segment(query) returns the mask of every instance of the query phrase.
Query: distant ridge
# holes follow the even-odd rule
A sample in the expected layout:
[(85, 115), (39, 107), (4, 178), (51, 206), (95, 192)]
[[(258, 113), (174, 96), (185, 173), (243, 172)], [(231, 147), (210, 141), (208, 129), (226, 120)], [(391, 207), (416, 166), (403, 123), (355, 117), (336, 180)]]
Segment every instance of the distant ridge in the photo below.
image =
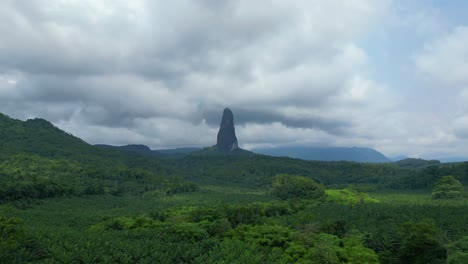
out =
[(184, 148), (164, 149), (153, 150), (148, 147), (148, 146), (140, 144), (133, 144), (121, 146), (117, 146), (102, 144), (96, 144), (95, 146), (103, 148), (119, 149), (120, 150), (135, 152), (146, 154), (159, 157), (166, 156), (183, 155), (202, 150), (202, 148), (188, 147)]
[(400, 160), (393, 163), (403, 168), (424, 168), (432, 166), (438, 166), (442, 163), (438, 160), (428, 160), (412, 158), (408, 158), (401, 160)]
[(167, 149), (163, 149), (153, 150), (153, 151), (161, 153), (165, 155), (174, 155), (189, 154), (198, 151), (202, 150), (202, 148), (190, 147), (184, 147), (182, 148)]
[(327, 161), (348, 161), (372, 163), (387, 163), (392, 161), (381, 153), (371, 148), (353, 147), (278, 147), (276, 148), (262, 148), (252, 149), (253, 152), (266, 155), (277, 156), (282, 156), (302, 159), (306, 160)]

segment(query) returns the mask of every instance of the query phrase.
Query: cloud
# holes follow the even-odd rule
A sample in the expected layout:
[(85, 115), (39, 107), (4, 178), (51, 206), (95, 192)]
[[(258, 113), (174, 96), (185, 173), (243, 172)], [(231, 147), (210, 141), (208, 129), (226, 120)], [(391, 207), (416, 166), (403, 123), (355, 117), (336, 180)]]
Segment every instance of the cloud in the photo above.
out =
[[(103, 0), (63, 1), (15, 0), (0, 3), (0, 16), (5, 22), (0, 24), (0, 33), (3, 37), (0, 43), (0, 111), (21, 119), (38, 116), (48, 119), (60, 127), (92, 143), (122, 144), (143, 143), (153, 148), (189, 146), (208, 146), (214, 143), (223, 108), (230, 107), (234, 112), (239, 140), (243, 147), (297, 144), (311, 145), (368, 146), (400, 153), (412, 143), (417, 154), (424, 144), (412, 139), (451, 132), (439, 129), (439, 119), (410, 113), (403, 90), (394, 83), (382, 83), (376, 76), (372, 51), (362, 43), (364, 39), (386, 30), (381, 22), (398, 21), (395, 17), (387, 19), (388, 14), (395, 16), (393, 1), (382, 0), (332, 1), (234, 1), (151, 1), (141, 0), (127, 1)], [(415, 65), (422, 76), (459, 87), (465, 82), (466, 51), (462, 43), (466, 43), (466, 28), (462, 26), (436, 41), (429, 41), (423, 50), (415, 56)], [(430, 35), (425, 25), (438, 23), (421, 14), (407, 23), (419, 23), (421, 35)], [(429, 132), (419, 132), (416, 125), (428, 123), (438, 126)], [(444, 69), (452, 70), (443, 75)]]
[[(338, 135), (341, 129), (351, 125), (345, 120), (329, 120), (322, 116), (313, 114), (306, 110), (301, 114), (297, 109), (290, 108), (280, 109), (250, 109), (234, 108), (233, 110), (235, 114), (235, 124), (237, 125), (244, 126), (250, 124), (263, 124), (280, 123), (286, 127), (295, 128), (313, 128), (325, 131), (325, 132)], [(219, 127), (221, 118), (220, 113), (220, 108), (218, 107), (203, 112), (203, 118), (210, 126)]]
[[(465, 140), (468, 139), (468, 109), (466, 106), (468, 102), (468, 48), (465, 43), (468, 43), (468, 26), (456, 26), (447, 33), (441, 35), (425, 44), (423, 50), (415, 56), (415, 64), (419, 74), (424, 79), (428, 91), (432, 96), (434, 103), (438, 102), (437, 107), (437, 111), (443, 114), (444, 119), (440, 124), (439, 134), (433, 135), (432, 139), (427, 139), (445, 146), (445, 150), (442, 148), (439, 152), (448, 152), (455, 156), (462, 151), (459, 146), (466, 144)], [(445, 135), (444, 137), (436, 136), (438, 135)]]
[(468, 43), (468, 26), (458, 26), (450, 33), (425, 45), (423, 52), (416, 57), (415, 60), (416, 65), (423, 77), (430, 81), (440, 83), (445, 89), (450, 88), (465, 88), (468, 83), (468, 46), (465, 44)]

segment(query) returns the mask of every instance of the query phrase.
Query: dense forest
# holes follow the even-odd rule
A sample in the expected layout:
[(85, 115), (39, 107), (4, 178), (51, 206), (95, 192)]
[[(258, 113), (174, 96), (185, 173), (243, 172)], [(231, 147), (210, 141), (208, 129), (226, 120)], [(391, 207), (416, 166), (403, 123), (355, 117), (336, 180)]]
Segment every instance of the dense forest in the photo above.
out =
[(0, 114), (0, 263), (304, 263), (468, 263), (468, 200), (466, 188), (468, 184), (468, 163), (442, 163), (435, 161), (409, 160), (394, 163), (376, 164), (349, 162), (324, 162), (260, 155), (244, 151), (224, 153), (206, 149), (182, 155), (160, 155), (91, 145), (55, 127), (46, 120), (36, 119), (23, 122)]

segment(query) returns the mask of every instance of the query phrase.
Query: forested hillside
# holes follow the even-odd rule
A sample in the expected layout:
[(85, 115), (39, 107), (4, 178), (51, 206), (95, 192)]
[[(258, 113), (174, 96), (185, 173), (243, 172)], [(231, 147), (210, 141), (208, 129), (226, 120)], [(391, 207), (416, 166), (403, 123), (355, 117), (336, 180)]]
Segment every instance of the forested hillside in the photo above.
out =
[(90, 145), (82, 140), (57, 128), (47, 121), (42, 119), (28, 120), (24, 122), (0, 115), (0, 187), (0, 200), (15, 200), (23, 198), (41, 198), (65, 195), (100, 194), (109, 193), (119, 195), (124, 192), (139, 193), (169, 186), (183, 181), (174, 175), (169, 168), (160, 161), (151, 157), (138, 153), (112, 149), (104, 149)]
[(4, 183), (14, 179), (25, 182), (40, 181), (49, 182), (80, 193), (87, 188), (88, 192), (107, 193), (119, 193), (125, 190), (133, 192), (142, 192), (156, 188), (163, 181), (188, 181), (204, 184), (231, 185), (253, 187), (268, 187), (273, 176), (285, 173), (302, 175), (311, 178), (328, 186), (345, 186), (349, 184), (361, 184), (380, 189), (386, 188), (399, 189), (426, 189), (431, 187), (437, 179), (444, 175), (453, 175), (463, 183), (467, 183), (468, 165), (464, 163), (443, 165), (438, 163), (422, 167), (404, 166), (408, 163), (369, 164), (352, 162), (330, 162), (314, 161), (258, 155), (239, 149), (231, 153), (225, 153), (209, 148), (183, 155), (170, 156), (159, 156), (149, 151), (141, 151), (142, 147), (126, 148), (116, 148), (93, 146), (59, 129), (46, 120), (40, 119), (29, 120), (24, 122), (0, 115), (0, 147), (1, 176)]

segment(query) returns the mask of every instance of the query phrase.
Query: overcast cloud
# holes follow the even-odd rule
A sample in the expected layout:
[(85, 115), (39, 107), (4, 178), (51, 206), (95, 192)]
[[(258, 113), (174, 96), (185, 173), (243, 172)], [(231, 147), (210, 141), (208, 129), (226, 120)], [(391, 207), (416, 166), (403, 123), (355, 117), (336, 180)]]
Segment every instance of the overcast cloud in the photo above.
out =
[(369, 0), (344, 1), (338, 0), (257, 1), (237, 0), (162, 1), (148, 0), (82, 0), (78, 1), (4, 0), (0, 4), (0, 112), (23, 120), (34, 117), (45, 118), (64, 130), (82, 138), (88, 142), (120, 145), (129, 144), (145, 144), (154, 149), (189, 146), (208, 146), (214, 144), (223, 108), (233, 109), (240, 146), (246, 148), (294, 145), (323, 146), (361, 146), (374, 148), (389, 156), (400, 154), (426, 158), (454, 156), (468, 157), (468, 115), (468, 20), (462, 11), (468, 9), (464, 0), (441, 3), (437, 1)]

